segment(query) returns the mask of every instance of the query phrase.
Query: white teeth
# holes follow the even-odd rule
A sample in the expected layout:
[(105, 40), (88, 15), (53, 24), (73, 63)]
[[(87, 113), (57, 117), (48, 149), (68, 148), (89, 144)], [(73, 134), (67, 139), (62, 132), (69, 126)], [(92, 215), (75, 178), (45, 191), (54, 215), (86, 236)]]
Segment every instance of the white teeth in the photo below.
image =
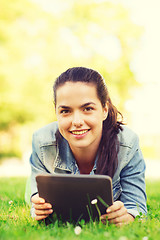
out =
[(72, 131), (72, 133), (76, 135), (80, 135), (85, 133), (89, 130), (83, 130), (81, 131)]

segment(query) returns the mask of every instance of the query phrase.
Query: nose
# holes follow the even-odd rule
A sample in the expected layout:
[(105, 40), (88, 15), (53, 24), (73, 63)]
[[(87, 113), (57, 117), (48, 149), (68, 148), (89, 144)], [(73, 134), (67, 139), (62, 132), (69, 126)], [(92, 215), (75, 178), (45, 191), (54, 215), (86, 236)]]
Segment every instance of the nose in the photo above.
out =
[(76, 127), (81, 127), (83, 125), (84, 121), (80, 113), (78, 112), (76, 112), (73, 114), (72, 125)]

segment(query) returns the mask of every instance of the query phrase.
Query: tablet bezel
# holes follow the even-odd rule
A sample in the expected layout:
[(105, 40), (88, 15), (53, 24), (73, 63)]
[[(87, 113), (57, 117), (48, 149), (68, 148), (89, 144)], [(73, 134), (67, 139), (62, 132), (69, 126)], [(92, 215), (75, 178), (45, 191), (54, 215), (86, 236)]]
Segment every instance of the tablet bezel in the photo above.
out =
[(57, 218), (63, 222), (69, 222), (76, 223), (83, 219), (87, 222), (91, 220), (94, 221), (99, 219), (99, 214), (96, 205), (91, 204), (92, 199), (97, 199), (97, 205), (100, 210), (101, 214), (105, 214), (106, 210), (106, 206), (100, 202), (97, 198), (101, 197), (109, 206), (113, 204), (112, 180), (109, 176), (103, 175), (90, 175), (82, 174), (78, 175), (62, 174), (41, 174), (36, 176), (37, 185), (38, 189), (39, 196), (45, 199), (45, 201), (51, 203), (53, 207), (54, 213), (56, 213)]

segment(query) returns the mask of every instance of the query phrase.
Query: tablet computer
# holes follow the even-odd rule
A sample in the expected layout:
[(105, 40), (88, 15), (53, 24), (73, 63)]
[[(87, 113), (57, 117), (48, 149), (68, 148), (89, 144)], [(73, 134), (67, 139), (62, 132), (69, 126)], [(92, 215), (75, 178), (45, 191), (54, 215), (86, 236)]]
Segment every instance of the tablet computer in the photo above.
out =
[[(54, 214), (56, 214), (57, 218), (63, 222), (77, 223), (83, 219), (87, 222), (91, 220), (94, 221), (99, 219), (99, 215), (101, 212), (101, 215), (106, 213), (106, 204), (110, 206), (113, 204), (112, 184), (112, 180), (109, 176), (101, 175), (88, 175), (82, 174), (78, 175), (60, 174), (48, 174), (46, 175), (38, 175), (36, 178), (39, 196), (45, 199), (45, 201), (51, 203), (53, 208)], [(92, 204), (96, 201), (91, 201), (97, 198), (97, 204)], [(98, 211), (97, 207), (99, 208), (100, 212)]]

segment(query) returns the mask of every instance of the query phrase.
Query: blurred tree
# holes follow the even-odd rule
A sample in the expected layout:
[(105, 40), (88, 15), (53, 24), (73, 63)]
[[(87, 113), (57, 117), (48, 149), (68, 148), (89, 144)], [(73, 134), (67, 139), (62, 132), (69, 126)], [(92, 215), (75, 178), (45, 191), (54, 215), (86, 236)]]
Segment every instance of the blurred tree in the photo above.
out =
[[(1, 133), (0, 142), (0, 152), (6, 154), (16, 148), (13, 143), (16, 135), (18, 140), (20, 126), (30, 122), (36, 124), (36, 127), (40, 126), (55, 119), (54, 114), (52, 100), (52, 88), (53, 80), (63, 71), (72, 66), (84, 66), (96, 69), (105, 77), (108, 86), (115, 103), (123, 111), (124, 102), (129, 96), (129, 90), (136, 82), (133, 74), (130, 68), (130, 63), (135, 49), (138, 45), (138, 40), (141, 34), (142, 29), (138, 26), (131, 22), (128, 11), (122, 6), (112, 1), (84, 0), (79, 1), (69, 0), (29, 0), (0, 0), (0, 5), (1, 9), (0, 14), (0, 129)], [(3, 139), (5, 133), (7, 133), (11, 140), (5, 145)], [(16, 134), (13, 128), (17, 129)]]

